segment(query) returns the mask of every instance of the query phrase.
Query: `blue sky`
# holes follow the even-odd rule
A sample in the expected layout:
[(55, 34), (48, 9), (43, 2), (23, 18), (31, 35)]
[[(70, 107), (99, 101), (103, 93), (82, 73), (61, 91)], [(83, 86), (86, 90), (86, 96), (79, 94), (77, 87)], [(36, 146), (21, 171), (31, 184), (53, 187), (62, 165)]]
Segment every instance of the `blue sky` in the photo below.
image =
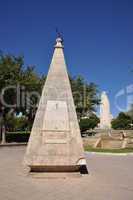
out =
[[(126, 107), (126, 103), (132, 99), (133, 91), (132, 85), (133, 75), (130, 71), (133, 66), (133, 0), (73, 0), (74, 1), (66, 0), (59, 0), (55, 1), (49, 0), (11, 0), (0, 0), (0, 48), (3, 52), (18, 55), (24, 55), (26, 64), (31, 64), (36, 65), (36, 70), (40, 73), (47, 73), (51, 59), (56, 35), (55, 28), (58, 27), (63, 32), (65, 44), (65, 54), (69, 72), (74, 76), (80, 74), (89, 82), (95, 82), (99, 87), (100, 91), (104, 90), (108, 92), (111, 104), (111, 110), (114, 116), (119, 112), (118, 106), (123, 109)], [(118, 94), (117, 101), (117, 108), (114, 102), (116, 94)], [(127, 89), (130, 84), (130, 90)], [(117, 93), (121, 90), (121, 93)]]

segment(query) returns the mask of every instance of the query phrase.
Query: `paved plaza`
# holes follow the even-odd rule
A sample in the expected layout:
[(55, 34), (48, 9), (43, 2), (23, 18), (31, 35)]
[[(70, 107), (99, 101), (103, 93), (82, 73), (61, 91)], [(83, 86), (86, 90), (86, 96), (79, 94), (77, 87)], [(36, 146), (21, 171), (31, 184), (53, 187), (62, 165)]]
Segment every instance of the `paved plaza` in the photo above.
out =
[(133, 156), (130, 155), (126, 156), (120, 156), (116, 155), (114, 156), (110, 155), (86, 154), (87, 161), (89, 168), (90, 174), (87, 176), (79, 178), (57, 179), (34, 179), (26, 175), (26, 172), (23, 168), (22, 163), (26, 147), (1, 147), (0, 150), (0, 199), (3, 200), (66, 200), (126, 200), (133, 200)]

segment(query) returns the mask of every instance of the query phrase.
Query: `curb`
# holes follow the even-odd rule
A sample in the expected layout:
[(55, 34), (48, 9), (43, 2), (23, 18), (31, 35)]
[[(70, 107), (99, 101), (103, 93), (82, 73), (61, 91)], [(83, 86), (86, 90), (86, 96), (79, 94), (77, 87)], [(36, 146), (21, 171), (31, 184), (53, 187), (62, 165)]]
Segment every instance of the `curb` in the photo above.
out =
[(26, 143), (7, 143), (3, 144), (0, 144), (0, 147), (8, 147), (21, 146), (26, 146), (28, 144)]
[(129, 156), (127, 155), (133, 156), (133, 153), (113, 153), (105, 152), (107, 153), (103, 152), (85, 152), (85, 154), (96, 155), (107, 155), (120, 156)]

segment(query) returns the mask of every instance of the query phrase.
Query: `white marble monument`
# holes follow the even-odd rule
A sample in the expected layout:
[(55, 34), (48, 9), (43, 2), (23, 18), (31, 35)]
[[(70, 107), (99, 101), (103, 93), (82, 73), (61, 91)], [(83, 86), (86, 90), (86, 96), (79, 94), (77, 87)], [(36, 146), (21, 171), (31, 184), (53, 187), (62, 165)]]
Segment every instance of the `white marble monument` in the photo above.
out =
[(100, 112), (100, 128), (103, 129), (110, 129), (111, 127), (111, 121), (112, 117), (110, 111), (110, 105), (108, 97), (105, 91), (103, 91), (101, 95), (101, 99)]
[(61, 38), (57, 38), (53, 56), (49, 71), (47, 77), (42, 93), (40, 101), (32, 129), (24, 161), (27, 166), (29, 166), (32, 172), (80, 172), (87, 173), (86, 161), (84, 153), (80, 131), (76, 113), (73, 98), (70, 84), (65, 62), (63, 50), (63, 43)]

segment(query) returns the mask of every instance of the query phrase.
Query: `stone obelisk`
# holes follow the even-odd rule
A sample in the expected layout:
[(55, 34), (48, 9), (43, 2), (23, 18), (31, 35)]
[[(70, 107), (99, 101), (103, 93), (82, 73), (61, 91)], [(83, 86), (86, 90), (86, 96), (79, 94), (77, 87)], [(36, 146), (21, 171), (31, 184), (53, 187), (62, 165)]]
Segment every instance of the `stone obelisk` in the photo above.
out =
[(103, 129), (110, 129), (111, 127), (111, 120), (110, 105), (109, 100), (107, 95), (105, 91), (103, 91), (101, 95), (101, 99), (100, 112), (100, 128)]
[(74, 103), (70, 84), (65, 61), (63, 50), (63, 43), (60, 37), (56, 39), (53, 57), (44, 87), (42, 93), (38, 108), (33, 125), (26, 153), (24, 160), (25, 164), (30, 167), (31, 171), (36, 172), (83, 172), (87, 173), (86, 161), (85, 158), (84, 153), (81, 136)]

